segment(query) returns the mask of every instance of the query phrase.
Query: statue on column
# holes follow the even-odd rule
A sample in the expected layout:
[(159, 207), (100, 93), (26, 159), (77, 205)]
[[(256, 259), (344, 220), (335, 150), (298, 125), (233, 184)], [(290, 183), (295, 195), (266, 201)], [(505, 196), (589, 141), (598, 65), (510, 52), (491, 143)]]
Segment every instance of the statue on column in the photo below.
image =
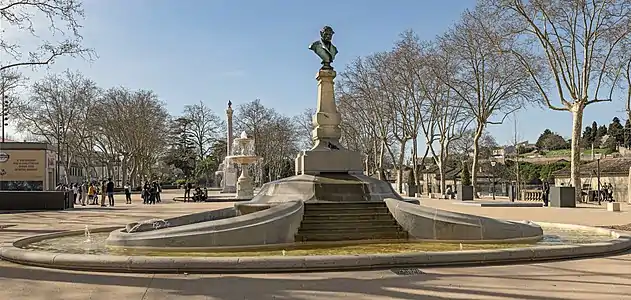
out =
[(334, 60), (338, 52), (336, 47), (332, 43), (332, 38), (334, 33), (333, 29), (329, 26), (324, 26), (320, 33), (321, 39), (314, 42), (308, 48), (313, 51), (317, 55), (321, 58), (322, 70), (331, 70), (334, 68), (330, 65)]

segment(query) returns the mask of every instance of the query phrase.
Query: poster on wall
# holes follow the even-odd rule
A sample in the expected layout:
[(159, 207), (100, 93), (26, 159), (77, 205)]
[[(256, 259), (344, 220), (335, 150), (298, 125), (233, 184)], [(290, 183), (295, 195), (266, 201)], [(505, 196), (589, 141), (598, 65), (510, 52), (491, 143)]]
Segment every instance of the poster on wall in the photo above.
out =
[(43, 185), (45, 178), (46, 166), (45, 155), (45, 151), (37, 150), (2, 150), (0, 153), (0, 177), (2, 190), (43, 190)]

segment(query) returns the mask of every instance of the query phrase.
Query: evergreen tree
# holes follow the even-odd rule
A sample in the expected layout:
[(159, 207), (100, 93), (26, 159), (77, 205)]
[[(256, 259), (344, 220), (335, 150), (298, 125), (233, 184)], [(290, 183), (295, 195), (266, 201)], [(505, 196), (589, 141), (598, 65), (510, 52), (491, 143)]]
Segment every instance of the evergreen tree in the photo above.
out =
[(597, 142), (596, 136), (597, 138), (598, 125), (596, 121), (593, 121), (592, 126), (591, 124), (592, 134), (592, 140), (593, 142)]
[(624, 143), (624, 128), (619, 119), (620, 118), (614, 117), (611, 123), (609, 124), (608, 133), (615, 141), (615, 144), (620, 145)]
[(604, 125), (600, 125), (602, 126), (598, 127), (596, 134), (596, 136), (595, 141), (596, 139), (599, 143), (602, 138), (603, 137), (608, 134), (607, 127)]
[(592, 128), (588, 126), (589, 127), (585, 127), (585, 128), (582, 135), (582, 146), (585, 148), (590, 148), (593, 142), (594, 142), (593, 137), (594, 137), (593, 134)]
[(468, 164), (463, 164), (463, 169), (461, 173), (461, 182), (463, 186), (471, 186), (471, 176), (469, 168), (467, 165)]
[(536, 142), (536, 144), (537, 148), (541, 149), (545, 148), (544, 144), (544, 140), (549, 136), (553, 134), (553, 132), (549, 129), (545, 129)]

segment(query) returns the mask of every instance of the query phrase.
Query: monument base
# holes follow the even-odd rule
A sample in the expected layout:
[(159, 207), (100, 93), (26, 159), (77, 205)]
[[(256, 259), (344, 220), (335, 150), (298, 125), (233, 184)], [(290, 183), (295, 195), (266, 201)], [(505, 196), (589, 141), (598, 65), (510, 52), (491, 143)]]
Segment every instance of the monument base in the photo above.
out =
[(240, 177), (237, 182), (236, 192), (237, 194), (235, 198), (241, 200), (248, 200), (253, 198), (254, 196), (254, 190), (252, 182), (250, 178), (246, 178)]
[(251, 201), (237, 204), (237, 206), (253, 204), (254, 206), (269, 203), (275, 204), (279, 203), (295, 201), (312, 202), (353, 202), (382, 201), (387, 198), (390, 198), (402, 200), (403, 198), (395, 192), (390, 183), (371, 177), (361, 174), (333, 173), (321, 173), (316, 175), (303, 174), (282, 179), (264, 184)]
[(231, 169), (233, 170), (225, 170), (224, 173), (223, 183), (223, 187), (220, 193), (236, 193), (237, 191), (236, 183), (237, 179), (237, 173), (235, 169)]
[(313, 149), (309, 150), (301, 151), (295, 160), (295, 174), (298, 175), (306, 174), (311, 175), (317, 175), (323, 173), (336, 173), (359, 174), (364, 174), (362, 156), (356, 152), (343, 149), (338, 150), (322, 149)]

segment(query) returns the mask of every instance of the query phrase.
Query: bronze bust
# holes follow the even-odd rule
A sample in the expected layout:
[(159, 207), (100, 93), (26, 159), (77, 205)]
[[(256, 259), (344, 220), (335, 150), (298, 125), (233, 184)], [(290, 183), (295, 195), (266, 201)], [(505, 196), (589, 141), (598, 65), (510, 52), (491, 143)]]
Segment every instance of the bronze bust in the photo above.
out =
[(308, 48), (313, 51), (317, 55), (321, 58), (322, 69), (332, 70), (334, 68), (330, 65), (334, 60), (336, 55), (338, 52), (336, 47), (332, 43), (332, 38), (334, 33), (333, 29), (329, 26), (324, 26), (320, 33), (321, 39), (314, 42)]

